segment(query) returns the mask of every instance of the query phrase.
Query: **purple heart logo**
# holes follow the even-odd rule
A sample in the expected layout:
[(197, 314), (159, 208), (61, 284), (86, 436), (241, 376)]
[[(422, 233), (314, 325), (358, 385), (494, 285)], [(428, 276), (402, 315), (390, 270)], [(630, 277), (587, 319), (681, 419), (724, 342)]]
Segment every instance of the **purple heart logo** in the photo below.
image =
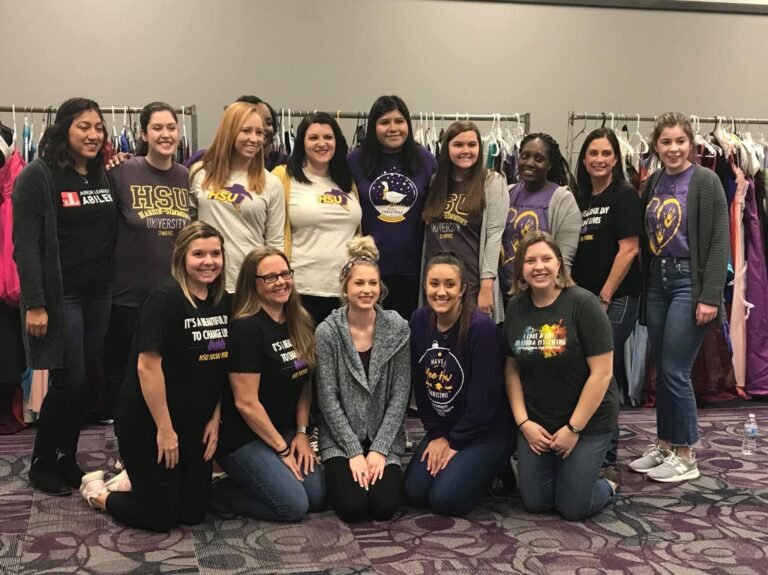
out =
[(682, 208), (679, 202), (676, 198), (668, 198), (662, 202), (658, 197), (654, 197), (648, 205), (647, 212), (653, 213), (655, 217), (655, 222), (649, 232), (650, 242), (650, 248), (653, 254), (658, 256), (663, 248), (675, 237), (680, 227), (682, 216)]

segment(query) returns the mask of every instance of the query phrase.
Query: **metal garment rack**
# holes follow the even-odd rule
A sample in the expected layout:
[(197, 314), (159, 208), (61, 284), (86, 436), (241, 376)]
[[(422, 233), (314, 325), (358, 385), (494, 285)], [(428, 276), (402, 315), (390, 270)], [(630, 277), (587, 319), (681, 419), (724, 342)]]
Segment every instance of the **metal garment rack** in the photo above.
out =
[[(509, 122), (520, 122), (526, 133), (530, 133), (530, 128), (531, 114), (528, 112), (524, 113), (502, 114), (471, 114), (463, 113), (441, 114), (429, 112), (411, 112), (411, 122), (420, 120), (431, 121), (432, 119), (444, 121), (452, 121), (463, 120), (481, 122), (491, 122), (495, 120), (499, 120)], [(325, 111), (330, 115), (338, 119), (363, 120), (367, 120), (369, 112)], [(318, 112), (320, 110), (306, 110), (300, 109), (282, 108), (276, 112), (281, 118), (289, 116), (293, 119), (296, 118), (300, 119), (307, 115)]]
[[(191, 133), (190, 142), (190, 148), (192, 152), (198, 150), (198, 117), (196, 105), (179, 107), (174, 110), (177, 114), (190, 117), (190, 129)], [(58, 110), (58, 106), (26, 106), (0, 105), (0, 113), (33, 114), (41, 114), (54, 113)], [(100, 106), (102, 113), (105, 117), (112, 114), (125, 113), (137, 114), (142, 111), (143, 107), (115, 106)]]
[[(575, 122), (580, 121), (603, 121), (655, 123), (659, 115), (627, 114), (617, 114), (612, 112), (590, 113), (583, 113), (571, 111), (568, 114), (567, 158), (572, 167), (575, 140), (581, 135), (581, 132), (576, 132)], [(699, 122), (707, 124), (727, 123), (753, 125), (768, 125), (768, 118), (741, 118), (730, 116), (695, 116)]]

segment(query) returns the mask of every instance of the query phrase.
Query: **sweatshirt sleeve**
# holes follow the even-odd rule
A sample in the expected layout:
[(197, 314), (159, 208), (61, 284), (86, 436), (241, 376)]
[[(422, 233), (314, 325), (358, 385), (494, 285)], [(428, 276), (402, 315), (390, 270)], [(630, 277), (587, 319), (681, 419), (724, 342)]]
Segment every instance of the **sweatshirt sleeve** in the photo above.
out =
[(45, 202), (49, 194), (47, 181), (42, 167), (36, 164), (30, 164), (16, 178), (12, 195), (13, 217), (12, 235), (14, 248), (13, 255), (17, 268), (22, 299), (27, 309), (45, 306), (46, 302), (44, 291), (42, 252), (45, 218)]
[(501, 175), (495, 172), (491, 172), (485, 186), (485, 205), (486, 233), (484, 250), (480, 267), (480, 279), (491, 278), (496, 278), (499, 266), (502, 236), (504, 231), (509, 210), (509, 197), (504, 179)]
[(338, 367), (342, 361), (337, 348), (333, 343), (335, 337), (328, 325), (323, 322), (316, 331), (316, 355), (318, 359), (316, 374), (318, 401), (319, 408), (333, 438), (348, 458), (365, 453), (357, 436), (352, 429), (341, 404)]
[(707, 202), (711, 205), (705, 207), (712, 210), (712, 220), (710, 249), (706, 256), (706, 260), (697, 263), (703, 271), (701, 291), (699, 302), (714, 306), (721, 306), (726, 279), (730, 248), (729, 228), (727, 200), (722, 185), (717, 177), (711, 173), (707, 173), (707, 194), (702, 198), (701, 203)]
[(391, 357), (392, 367), (391, 373), (392, 379), (386, 409), (379, 428), (371, 444), (370, 449), (387, 456), (398, 431), (403, 424), (406, 409), (410, 393), (410, 341), (408, 341)]
[(582, 216), (573, 193), (567, 187), (560, 187), (554, 193), (550, 204), (549, 215), (549, 224), (551, 233), (561, 250), (566, 268), (569, 273), (577, 251), (582, 223)]
[(504, 354), (501, 336), (492, 320), (486, 317), (483, 322), (473, 326), (474, 332), (470, 331), (470, 336), (465, 346), (465, 356), (461, 362), (470, 367), (470, 375), (467, 384), (467, 397), (463, 415), (449, 432), (447, 438), (452, 449), (459, 451), (478, 437), (486, 433), (487, 429), (495, 423), (499, 406), (504, 404), (503, 397), (503, 370)]
[(265, 232), (265, 245), (284, 251), (285, 238), (284, 231), (286, 219), (285, 199), (282, 184), (277, 177), (269, 173), (265, 173), (266, 178), (265, 193), (269, 193)]

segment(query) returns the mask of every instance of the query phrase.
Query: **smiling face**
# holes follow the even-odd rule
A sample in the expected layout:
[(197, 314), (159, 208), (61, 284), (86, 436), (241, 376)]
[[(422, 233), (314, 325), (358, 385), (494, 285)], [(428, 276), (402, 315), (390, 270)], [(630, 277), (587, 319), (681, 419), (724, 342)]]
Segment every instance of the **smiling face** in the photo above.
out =
[(386, 152), (396, 152), (400, 150), (404, 144), (408, 136), (408, 127), (406, 119), (400, 111), (396, 110), (392, 110), (382, 115), (376, 122), (376, 134), (378, 142)]
[(659, 158), (664, 165), (667, 172), (671, 174), (680, 173), (689, 167), (691, 163), (689, 159), (692, 143), (682, 126), (677, 125), (664, 128), (654, 146), (656, 152)]
[(254, 111), (248, 117), (238, 133), (233, 146), (233, 155), (238, 159), (247, 162), (254, 158), (263, 147), (264, 137), (263, 120), (259, 113)]
[(538, 190), (546, 182), (548, 173), (551, 167), (549, 156), (549, 151), (547, 143), (537, 138), (526, 143), (520, 152), (518, 172), (520, 178), (526, 185), (529, 190)]
[(172, 113), (166, 109), (152, 113), (146, 131), (142, 131), (141, 136), (148, 146), (148, 153), (159, 158), (165, 158), (174, 156), (178, 147), (179, 139), (179, 134), (178, 125)]
[(552, 248), (543, 240), (528, 246), (523, 259), (522, 276), (526, 283), (535, 291), (545, 292), (554, 289), (561, 264)]
[(261, 116), (263, 122), (264, 136), (264, 143), (266, 145), (272, 142), (275, 132), (275, 128), (272, 113), (270, 109), (263, 101), (256, 106), (260, 116)]
[(314, 123), (308, 127), (304, 138), (305, 155), (308, 164), (316, 168), (322, 168), (328, 165), (333, 157), (336, 149), (336, 139), (332, 127), (327, 124)]
[(344, 291), (344, 295), (351, 309), (356, 309), (361, 311), (372, 309), (378, 301), (380, 295), (381, 289), (380, 277), (378, 268), (370, 264), (364, 263), (356, 263), (350, 271)]
[(610, 142), (607, 138), (595, 138), (588, 146), (583, 162), (587, 172), (591, 178), (596, 179), (606, 178), (610, 176), (617, 161), (616, 155)]
[(189, 283), (198, 288), (205, 288), (212, 283), (220, 276), (223, 266), (223, 252), (220, 239), (215, 237), (201, 238), (197, 239), (191, 242), (185, 256), (185, 269), (189, 279)]
[(73, 119), (68, 131), (68, 142), (69, 152), (75, 164), (85, 164), (90, 160), (95, 158), (102, 146), (105, 138), (104, 125), (100, 116), (96, 110), (85, 110)]
[(465, 172), (471, 168), (478, 161), (480, 146), (479, 140), (474, 130), (462, 132), (448, 142), (448, 153), (450, 161), (455, 171), (460, 174)]
[[(290, 272), (290, 268), (287, 262), (279, 255), (270, 255), (263, 258), (257, 267), (256, 275), (263, 277), (255, 278), (256, 291), (259, 299), (265, 307), (281, 307), (286, 304), (291, 294), (293, 287), (293, 279), (289, 276)], [(270, 278), (276, 276), (276, 281), (269, 283), (262, 278), (266, 277)]]
[(453, 264), (434, 264), (429, 268), (425, 282), (425, 291), (428, 305), (438, 316), (445, 315), (451, 317), (458, 314), (463, 294), (466, 288), (463, 284), (458, 267)]

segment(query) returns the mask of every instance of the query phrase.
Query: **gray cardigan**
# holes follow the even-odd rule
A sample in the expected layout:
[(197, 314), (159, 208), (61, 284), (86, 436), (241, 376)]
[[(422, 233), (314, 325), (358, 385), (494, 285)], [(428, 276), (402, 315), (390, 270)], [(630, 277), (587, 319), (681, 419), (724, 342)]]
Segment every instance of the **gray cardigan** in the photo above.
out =
[(13, 233), (14, 255), (20, 281), (22, 325), (25, 326), (26, 311), (31, 308), (45, 307), (48, 315), (48, 326), (46, 335), (41, 338), (31, 337), (24, 326), (22, 330), (28, 366), (33, 369), (54, 369), (63, 367), (64, 351), (63, 290), (57, 229), (57, 215), (53, 200), (54, 186), (53, 176), (47, 164), (41, 159), (35, 159), (16, 178), (12, 195), (13, 215)]
[[(723, 297), (730, 251), (728, 208), (725, 193), (718, 177), (711, 170), (694, 164), (694, 170), (687, 194), (686, 213), (693, 288), (693, 303), (700, 302), (720, 308), (716, 320), (719, 326), (723, 324), (725, 314)], [(646, 226), (643, 224), (641, 244), (643, 278), (640, 320), (644, 325), (646, 318), (646, 300), (647, 282), (652, 254), (650, 252)], [(647, 207), (663, 170), (659, 171), (649, 178), (643, 192), (643, 207)]]
[(362, 442), (368, 437), (371, 441), (370, 449), (386, 456), (386, 463), (400, 465), (400, 457), (405, 449), (404, 417), (410, 390), (410, 355), (408, 323), (396, 311), (383, 309), (377, 305), (375, 329), (369, 367), (369, 377), (366, 377), (362, 362), (350, 336), (346, 306), (333, 311), (316, 329), (317, 368), (316, 375), (319, 411), (319, 449), (322, 460), (340, 456), (350, 458), (363, 453)]

